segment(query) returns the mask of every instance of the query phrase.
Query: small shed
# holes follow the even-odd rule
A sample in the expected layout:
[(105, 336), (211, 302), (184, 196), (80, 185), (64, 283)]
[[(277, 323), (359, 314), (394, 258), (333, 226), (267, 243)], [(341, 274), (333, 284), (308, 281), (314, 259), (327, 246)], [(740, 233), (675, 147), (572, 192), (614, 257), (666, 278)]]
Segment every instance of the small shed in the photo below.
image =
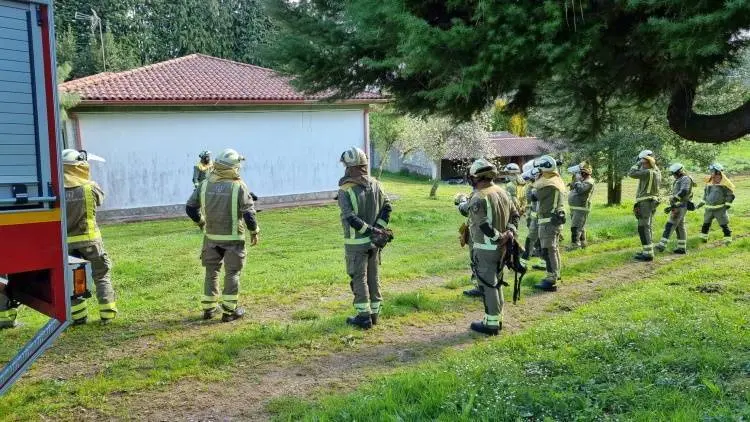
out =
[[(490, 147), (494, 149), (492, 154), (488, 154), (488, 158), (494, 158), (494, 162), (499, 166), (514, 163), (521, 167), (526, 162), (541, 155), (550, 153), (554, 151), (553, 145), (541, 139), (534, 137), (520, 137), (511, 133), (502, 131), (489, 133)], [(458, 159), (453, 159), (445, 158), (441, 161), (440, 178), (444, 180), (453, 179), (459, 179), (464, 177), (466, 169), (475, 157), (463, 157)], [(446, 156), (456, 157), (456, 154), (450, 154)]]
[(193, 167), (201, 150), (209, 150), (216, 154), (225, 148), (234, 148), (247, 158), (241, 173), (251, 190), (261, 197), (261, 206), (306, 203), (330, 199), (334, 196), (342, 170), (338, 160), (342, 151), (356, 145), (367, 151), (369, 146), (368, 105), (385, 100), (380, 94), (366, 92), (353, 98), (334, 102), (326, 100), (331, 94), (306, 95), (295, 90), (286, 78), (269, 69), (199, 54), (183, 57), (123, 72), (99, 74), (63, 83), (59, 89), (79, 95), (80, 103), (68, 113), (71, 118), (66, 127), (66, 142), (69, 147), (87, 150), (106, 159), (107, 163), (92, 162), (92, 176), (108, 195), (100, 214), (106, 219), (123, 219), (171, 216), (184, 213), (184, 203), (194, 189), (191, 180)]

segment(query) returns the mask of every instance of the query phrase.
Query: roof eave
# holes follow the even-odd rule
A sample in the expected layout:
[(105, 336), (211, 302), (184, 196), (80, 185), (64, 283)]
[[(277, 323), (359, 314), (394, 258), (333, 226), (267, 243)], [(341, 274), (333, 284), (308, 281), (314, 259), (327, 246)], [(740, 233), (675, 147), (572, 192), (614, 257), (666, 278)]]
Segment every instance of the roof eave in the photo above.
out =
[(334, 105), (338, 104), (365, 105), (390, 102), (384, 98), (377, 99), (351, 99), (331, 101), (321, 100), (105, 100), (83, 99), (75, 106), (150, 106), (154, 105), (163, 106), (229, 106), (234, 105), (238, 106), (257, 105), (323, 105), (330, 104)]

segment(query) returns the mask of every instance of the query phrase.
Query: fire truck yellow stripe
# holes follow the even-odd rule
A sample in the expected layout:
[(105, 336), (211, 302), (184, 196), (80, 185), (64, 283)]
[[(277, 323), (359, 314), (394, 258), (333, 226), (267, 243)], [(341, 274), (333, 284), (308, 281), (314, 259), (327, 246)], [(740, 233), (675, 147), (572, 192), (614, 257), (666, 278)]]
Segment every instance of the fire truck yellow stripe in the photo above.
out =
[(52, 209), (54, 210), (28, 212), (0, 214), (0, 226), (27, 224), (53, 222), (59, 222), (61, 218), (59, 209)]

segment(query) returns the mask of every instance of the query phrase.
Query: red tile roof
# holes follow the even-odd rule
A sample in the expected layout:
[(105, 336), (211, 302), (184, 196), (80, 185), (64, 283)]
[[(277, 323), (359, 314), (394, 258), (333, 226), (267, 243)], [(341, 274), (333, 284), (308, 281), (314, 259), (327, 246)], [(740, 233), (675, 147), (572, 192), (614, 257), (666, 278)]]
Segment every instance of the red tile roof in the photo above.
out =
[[(186, 56), (127, 71), (115, 73), (103, 73), (66, 82), (60, 85), (60, 90), (78, 93), (82, 104), (172, 104), (176, 105), (213, 104), (290, 104), (322, 101), (332, 94), (326, 93), (314, 95), (306, 95), (294, 89), (289, 83), (290, 78), (281, 75), (270, 69), (199, 54), (193, 54)], [(361, 103), (375, 102), (386, 99), (380, 94), (366, 92), (343, 101)]]

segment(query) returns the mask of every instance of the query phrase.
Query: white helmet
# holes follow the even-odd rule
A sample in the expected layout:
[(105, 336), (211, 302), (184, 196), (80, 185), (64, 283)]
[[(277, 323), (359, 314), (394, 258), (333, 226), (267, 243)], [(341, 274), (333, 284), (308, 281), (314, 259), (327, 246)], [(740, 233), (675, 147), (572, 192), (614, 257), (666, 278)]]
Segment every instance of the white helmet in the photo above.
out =
[(684, 166), (680, 163), (673, 163), (668, 169), (669, 173), (673, 175), (684, 169)]
[(367, 165), (368, 161), (366, 153), (358, 147), (353, 147), (342, 153), (340, 160), (347, 167), (351, 167)]
[(534, 160), (532, 159), (527, 162), (522, 166), (522, 170), (524, 173), (534, 168)]
[(218, 155), (216, 159), (216, 163), (224, 165), (228, 167), (235, 168), (240, 168), (241, 162), (245, 160), (245, 157), (241, 155), (236, 151), (232, 149), (225, 149)]
[(469, 169), (469, 176), (474, 177), (486, 176), (493, 177), (497, 176), (497, 170), (496, 166), (484, 158), (480, 158), (473, 162)]
[(508, 163), (503, 169), (503, 171), (508, 173), (515, 174), (519, 174), (522, 172), (521, 171), (518, 165), (514, 163)]
[(653, 157), (654, 155), (653, 151), (649, 150), (643, 150), (639, 153), (638, 157), (639, 159), (643, 159), (647, 157), (648, 156)]
[(534, 167), (540, 169), (544, 173), (553, 172), (557, 170), (557, 164), (556, 160), (552, 157), (547, 155), (544, 155), (534, 160)]
[(79, 151), (72, 149), (66, 149), (62, 151), (62, 158), (63, 164), (72, 165), (76, 165), (83, 162), (87, 162), (87, 156), (85, 151)]
[(203, 159), (206, 158), (210, 158), (211, 154), (211, 151), (205, 150), (199, 154), (199, 158)]
[(708, 167), (709, 171), (716, 172), (716, 173), (723, 172), (724, 170), (724, 166), (718, 163), (713, 163)]
[(524, 180), (529, 181), (535, 180), (537, 176), (541, 173), (539, 169), (537, 168), (532, 168), (523, 172), (521, 176)]

